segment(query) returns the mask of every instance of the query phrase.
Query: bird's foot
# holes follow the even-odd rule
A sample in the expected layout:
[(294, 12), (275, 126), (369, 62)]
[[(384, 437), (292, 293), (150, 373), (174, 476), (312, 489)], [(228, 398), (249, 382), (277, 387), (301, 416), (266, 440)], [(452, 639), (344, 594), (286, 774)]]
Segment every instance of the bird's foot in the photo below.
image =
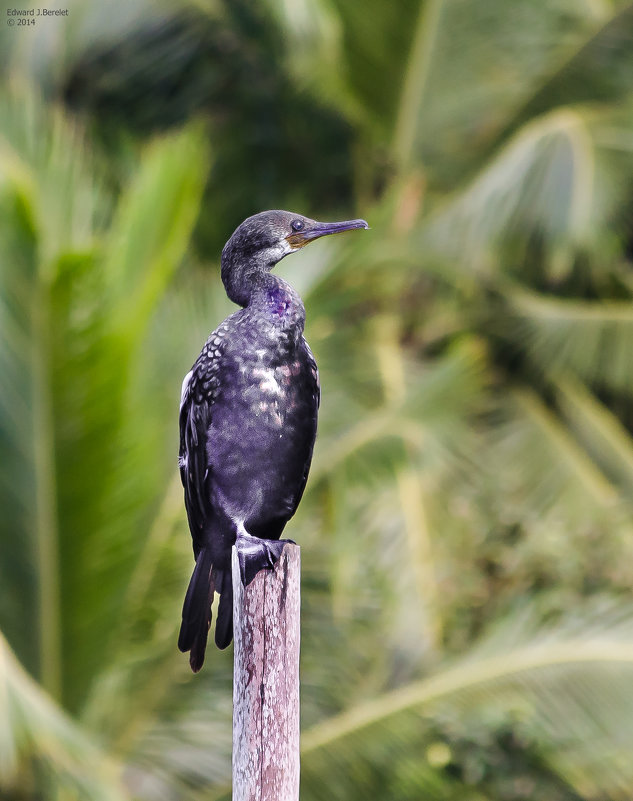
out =
[(244, 587), (248, 586), (257, 574), (264, 569), (272, 570), (281, 557), (284, 546), (289, 543), (296, 544), (291, 540), (282, 539), (278, 540), (268, 540), (252, 536), (245, 532), (240, 532), (237, 536), (235, 544), (237, 551), (242, 583)]

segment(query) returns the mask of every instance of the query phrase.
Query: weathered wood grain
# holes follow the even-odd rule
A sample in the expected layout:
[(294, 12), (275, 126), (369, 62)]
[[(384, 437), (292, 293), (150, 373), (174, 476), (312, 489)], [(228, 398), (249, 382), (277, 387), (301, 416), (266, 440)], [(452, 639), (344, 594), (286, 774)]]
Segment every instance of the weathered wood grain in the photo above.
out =
[(300, 547), (288, 543), (274, 570), (261, 570), (246, 589), (241, 582), (236, 548), (232, 547), (232, 568), (234, 595), (233, 783), (233, 801), (299, 801), (299, 661), (300, 639)]

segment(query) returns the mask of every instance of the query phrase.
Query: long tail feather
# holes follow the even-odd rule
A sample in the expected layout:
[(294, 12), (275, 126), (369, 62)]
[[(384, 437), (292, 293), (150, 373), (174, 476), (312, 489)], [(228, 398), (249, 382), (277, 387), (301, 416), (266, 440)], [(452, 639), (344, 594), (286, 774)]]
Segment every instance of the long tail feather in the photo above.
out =
[(198, 672), (203, 665), (209, 629), (211, 624), (211, 606), (215, 589), (210, 551), (208, 548), (203, 548), (198, 555), (183, 605), (182, 620), (178, 643), (179, 649), (183, 652), (190, 651), (190, 664), (193, 672)]
[(224, 570), (221, 576), (221, 585), (218, 580), (218, 589), (220, 593), (220, 599), (215, 631), (215, 642), (218, 648), (223, 649), (227, 647), (231, 643), (233, 636), (233, 597), (232, 578), (230, 570)]

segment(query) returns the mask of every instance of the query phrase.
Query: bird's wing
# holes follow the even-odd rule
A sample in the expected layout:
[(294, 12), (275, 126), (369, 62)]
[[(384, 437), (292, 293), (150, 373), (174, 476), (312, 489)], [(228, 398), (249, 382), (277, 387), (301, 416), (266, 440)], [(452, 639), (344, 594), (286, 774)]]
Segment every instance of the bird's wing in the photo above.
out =
[(302, 338), (302, 344), (304, 348), (306, 356), (306, 359), (312, 379), (316, 405), (316, 409), (318, 410), (320, 403), (321, 391), (319, 373), (315, 358), (306, 340)]
[[(316, 436), (316, 432), (318, 411), (320, 403), (320, 382), (318, 368), (315, 359), (307, 342), (303, 338), (302, 343), (305, 353), (309, 377), (313, 394), (314, 406), (313, 417), (314, 427), (312, 435), (312, 441)], [(305, 463), (301, 482), (296, 493), (294, 501), (294, 509), (296, 509), (301, 499), (304, 492), (308, 477), (312, 459), (312, 448), (310, 448), (309, 455)]]
[(194, 366), (184, 379), (182, 387), (180, 409), (180, 439), (179, 462), (181, 479), (185, 492), (185, 504), (196, 557), (202, 547), (206, 544), (205, 533), (208, 529), (213, 512), (208, 484), (210, 476), (210, 470), (207, 449), (207, 440), (214, 400), (217, 394), (220, 353), (220, 348), (214, 344), (215, 331), (209, 339)]

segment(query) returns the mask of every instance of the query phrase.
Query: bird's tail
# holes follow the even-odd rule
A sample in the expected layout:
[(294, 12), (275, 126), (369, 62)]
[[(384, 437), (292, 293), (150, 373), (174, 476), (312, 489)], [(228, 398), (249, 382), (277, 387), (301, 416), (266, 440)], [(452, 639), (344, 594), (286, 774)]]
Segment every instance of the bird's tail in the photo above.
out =
[(183, 652), (190, 651), (190, 664), (193, 672), (198, 672), (203, 666), (209, 628), (211, 623), (211, 608), (215, 587), (215, 578), (209, 548), (204, 548), (199, 552), (183, 605), (182, 620), (178, 642), (179, 649)]
[(215, 642), (218, 648), (223, 649), (229, 645), (233, 637), (233, 599), (232, 576), (229, 565), (229, 569), (217, 574), (217, 587), (220, 594), (220, 599), (215, 631)]
[(215, 643), (221, 650), (230, 644), (233, 634), (233, 604), (232, 581), (230, 570), (221, 571), (213, 567), (210, 550), (207, 546), (199, 552), (183, 605), (182, 620), (178, 642), (179, 649), (183, 652), (190, 651), (190, 664), (193, 672), (198, 672), (203, 666), (208, 635), (212, 618), (211, 607), (215, 591), (221, 594), (215, 633)]

